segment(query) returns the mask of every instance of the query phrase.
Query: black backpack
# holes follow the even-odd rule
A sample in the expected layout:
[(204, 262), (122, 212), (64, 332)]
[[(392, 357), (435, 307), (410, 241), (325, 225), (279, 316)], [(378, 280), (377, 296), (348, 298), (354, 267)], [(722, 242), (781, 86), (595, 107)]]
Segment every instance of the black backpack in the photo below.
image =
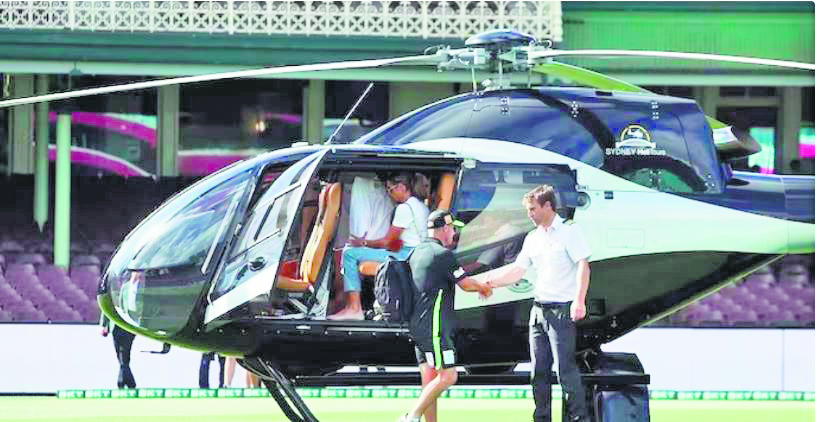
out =
[(391, 322), (408, 322), (411, 318), (414, 305), (414, 295), (416, 291), (409, 262), (410, 255), (404, 261), (390, 256), (378, 266), (375, 279), (374, 293), (384, 319)]

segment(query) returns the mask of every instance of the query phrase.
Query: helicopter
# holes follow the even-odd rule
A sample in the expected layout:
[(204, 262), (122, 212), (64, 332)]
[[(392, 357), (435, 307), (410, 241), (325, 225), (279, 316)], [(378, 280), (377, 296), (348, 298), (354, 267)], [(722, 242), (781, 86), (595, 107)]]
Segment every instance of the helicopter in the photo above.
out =
[[(173, 345), (240, 357), (241, 365), (260, 376), (287, 417), (293, 421), (317, 421), (293, 387), (330, 374), (346, 365), (415, 365), (407, 325), (376, 317), (359, 321), (327, 320), (333, 280), (341, 269), (332, 254), (349, 233), (349, 187), (357, 176), (378, 180), (393, 171), (422, 174), (429, 182), (428, 205), (450, 210), (464, 223), (454, 252), (462, 264), (475, 264), (485, 252), (500, 248), (511, 251), (532, 228), (519, 200), (531, 189), (544, 183), (556, 187), (559, 214), (582, 225), (592, 250), (588, 316), (577, 324), (577, 357), (586, 383), (597, 389), (612, 386), (644, 386), (650, 381), (636, 355), (603, 353), (599, 346), (667, 315), (789, 253), (814, 253), (814, 177), (753, 174), (731, 170), (730, 161), (761, 150), (750, 136), (704, 115), (695, 101), (659, 95), (591, 71), (556, 62), (555, 58), (578, 55), (720, 60), (814, 71), (813, 64), (703, 54), (608, 50), (562, 51), (515, 30), (495, 30), (470, 37), (463, 48), (438, 47), (421, 56), (282, 67), (158, 80), (0, 101), (0, 107), (174, 84), (292, 72), (402, 65), (432, 65), (442, 69), (495, 70), (495, 79), (479, 84), (475, 76), (472, 91), (433, 103), (396, 118), (350, 144), (297, 145), (248, 158), (204, 178), (166, 201), (126, 236), (110, 260), (99, 287), (98, 302), (104, 314), (129, 331)], [(498, 290), (486, 301), (458, 291), (455, 301), (458, 323), (455, 345), (467, 371), (492, 384), (528, 357), (527, 324), (536, 273), (531, 269), (518, 284)], [(574, 80), (589, 87), (511, 86), (510, 73), (539, 72)], [(475, 277), (514, 262), (508, 257), (480, 265)], [(360, 265), (362, 275), (373, 276), (373, 265)], [(388, 386), (400, 382), (392, 375), (380, 380)]]

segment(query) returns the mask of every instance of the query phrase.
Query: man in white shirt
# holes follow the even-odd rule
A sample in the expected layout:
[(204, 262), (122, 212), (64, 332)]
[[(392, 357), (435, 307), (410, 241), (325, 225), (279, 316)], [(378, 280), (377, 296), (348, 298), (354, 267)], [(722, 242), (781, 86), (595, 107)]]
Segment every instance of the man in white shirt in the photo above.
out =
[(367, 240), (375, 240), (383, 237), (387, 234), (395, 207), (384, 187), (384, 182), (380, 181), (375, 178), (356, 176), (351, 186), (349, 212), (349, 235)]
[(426, 220), (429, 214), (429, 210), (411, 191), (411, 177), (407, 174), (400, 173), (392, 176), (386, 180), (386, 191), (392, 201), (398, 204), (390, 227), (385, 236), (379, 239), (369, 240), (365, 233), (362, 237), (351, 236), (342, 253), (342, 262), (344, 281), (344, 289), (347, 297), (345, 308), (327, 318), (334, 320), (363, 320), (363, 311), (360, 298), (361, 284), (360, 276), (358, 272), (358, 263), (362, 261), (383, 261), (388, 256), (393, 256), (399, 259), (405, 259), (414, 247), (421, 243), (425, 237), (425, 230)]
[(588, 421), (588, 406), (575, 358), (576, 348), (576, 322), (586, 316), (585, 301), (590, 278), (589, 258), (591, 251), (579, 227), (571, 222), (564, 221), (554, 210), (556, 195), (552, 186), (543, 185), (527, 193), (522, 200), (535, 229), (526, 236), (522, 250), (513, 265), (497, 274), (488, 275), (490, 285), (495, 288), (517, 282), (533, 264), (537, 272), (534, 293), (534, 299), (529, 322), (529, 339), (532, 369), (531, 379), (535, 403), (534, 422), (551, 421), (551, 369), (555, 354), (558, 360), (558, 376), (570, 421)]

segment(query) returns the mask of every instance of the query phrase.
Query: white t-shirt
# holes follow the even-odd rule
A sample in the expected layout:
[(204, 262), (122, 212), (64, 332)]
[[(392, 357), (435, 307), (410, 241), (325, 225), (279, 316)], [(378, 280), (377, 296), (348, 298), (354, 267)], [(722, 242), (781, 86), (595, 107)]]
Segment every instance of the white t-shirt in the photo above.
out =
[(414, 247), (421, 243), (426, 237), (426, 221), (430, 212), (428, 208), (417, 198), (413, 196), (406, 201), (398, 205), (395, 210), (395, 215), (391, 225), (404, 229), (401, 233), (400, 238), (404, 247)]
[(537, 277), (534, 287), (534, 297), (537, 302), (567, 302), (575, 299), (577, 291), (577, 282), (576, 278), (577, 264), (580, 260), (590, 257), (591, 251), (580, 228), (575, 224), (565, 224), (562, 218), (557, 215), (548, 229), (538, 226), (526, 236), (522, 249), (515, 262), (515, 266), (526, 269), (533, 265), (537, 272)]
[(390, 226), (390, 220), (395, 206), (387, 194), (383, 183), (375, 179), (356, 176), (353, 181), (350, 194), (349, 223), (349, 233), (353, 236), (360, 238), (365, 236), (366, 240), (380, 239), (386, 236)]

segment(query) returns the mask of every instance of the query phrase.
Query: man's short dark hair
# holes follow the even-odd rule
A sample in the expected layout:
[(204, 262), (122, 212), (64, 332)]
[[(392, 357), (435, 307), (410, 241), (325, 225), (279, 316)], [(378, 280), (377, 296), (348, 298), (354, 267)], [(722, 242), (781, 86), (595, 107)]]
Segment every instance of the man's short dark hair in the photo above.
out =
[(523, 200), (524, 205), (535, 202), (541, 206), (544, 206), (546, 202), (549, 202), (552, 210), (556, 210), (556, 193), (554, 189), (551, 185), (545, 184), (533, 189), (524, 195)]
[(402, 172), (398, 173), (394, 173), (390, 174), (387, 178), (387, 182), (392, 185), (402, 184), (406, 187), (409, 192), (413, 194), (413, 182), (411, 174)]

